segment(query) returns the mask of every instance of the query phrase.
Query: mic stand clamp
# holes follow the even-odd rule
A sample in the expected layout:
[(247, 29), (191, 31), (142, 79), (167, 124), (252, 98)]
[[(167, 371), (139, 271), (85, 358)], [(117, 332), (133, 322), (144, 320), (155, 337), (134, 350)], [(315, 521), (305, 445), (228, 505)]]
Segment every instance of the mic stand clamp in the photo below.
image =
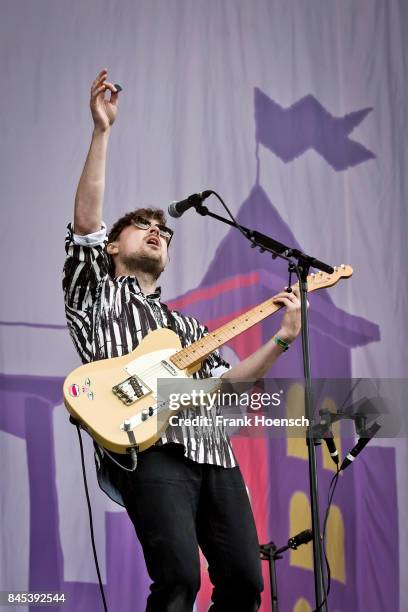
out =
[(269, 542), (268, 544), (260, 545), (260, 550), (261, 560), (268, 560), (269, 570), (271, 601), (271, 608), (272, 612), (278, 612), (278, 598), (277, 585), (276, 568), (275, 564), (276, 560), (282, 559), (282, 553), (289, 549), (297, 550), (298, 546), (309, 543), (312, 538), (312, 531), (308, 529), (294, 536), (289, 539), (287, 545), (278, 549), (274, 542)]

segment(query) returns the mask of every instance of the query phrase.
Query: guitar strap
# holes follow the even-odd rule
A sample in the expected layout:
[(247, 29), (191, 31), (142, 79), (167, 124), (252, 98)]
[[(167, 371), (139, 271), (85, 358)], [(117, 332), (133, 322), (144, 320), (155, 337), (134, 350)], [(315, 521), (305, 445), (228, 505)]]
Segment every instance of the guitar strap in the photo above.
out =
[(160, 303), (166, 315), (167, 319), (167, 325), (166, 327), (170, 329), (179, 336), (181, 343), (183, 348), (186, 348), (187, 344), (186, 339), (181, 332), (180, 328), (172, 312), (165, 303)]
[(93, 325), (93, 340), (92, 345), (94, 346), (93, 351), (93, 361), (99, 360), (102, 358), (101, 353), (99, 342), (98, 333), (98, 329), (101, 316), (101, 303), (102, 289), (102, 285), (100, 285), (93, 314), (94, 318)]

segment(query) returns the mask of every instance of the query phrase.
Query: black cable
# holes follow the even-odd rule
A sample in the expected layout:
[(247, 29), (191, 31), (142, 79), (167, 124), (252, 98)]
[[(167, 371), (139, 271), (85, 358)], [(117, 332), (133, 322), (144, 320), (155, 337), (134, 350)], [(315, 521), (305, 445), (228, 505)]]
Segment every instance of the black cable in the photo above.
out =
[(328, 505), (326, 510), (324, 522), (323, 527), (323, 550), (326, 564), (327, 572), (327, 579), (328, 583), (327, 592), (325, 598), (322, 602), (313, 612), (318, 612), (327, 601), (330, 592), (331, 584), (331, 572), (329, 563), (326, 551), (326, 530), (328, 518), (329, 514), (335, 491), (337, 486), (340, 473), (339, 465), (337, 466), (337, 470), (330, 483), (328, 491)]
[(333, 477), (330, 484), (328, 494), (328, 505), (325, 516), (323, 527), (323, 548), (325, 556), (327, 568), (328, 576), (328, 588), (327, 595), (329, 595), (331, 584), (331, 574), (330, 567), (327, 556), (326, 547), (326, 531), (328, 518), (334, 495), (337, 486), (340, 473), (339, 465), (336, 466), (337, 470), (336, 473)]
[[(326, 550), (326, 530), (328, 518), (329, 514), (335, 491), (337, 486), (340, 473), (340, 469), (339, 465), (335, 465), (337, 470), (330, 483), (328, 491), (328, 505), (326, 510), (324, 522), (323, 527), (323, 552), (324, 554), (327, 572), (327, 581), (328, 583), (325, 598), (322, 602), (313, 612), (318, 612), (327, 601), (328, 596), (330, 592), (331, 584), (331, 572)], [(346, 403), (352, 394), (357, 385), (361, 382), (361, 378), (355, 382), (346, 398), (343, 403), (339, 409), (339, 412)]]
[(93, 522), (92, 513), (87, 482), (85, 466), (83, 446), (81, 434), (79, 425), (75, 423), (77, 430), (80, 447), (83, 476), (84, 484), (89, 515), (89, 519), (91, 538), (92, 545), (95, 563), (99, 584), (101, 594), (103, 603), (104, 611), (108, 612), (103, 586), (100, 573), (99, 566), (96, 549), (94, 537)]
[(346, 403), (352, 395), (353, 392), (358, 384), (361, 382), (362, 378), (359, 378), (354, 384), (342, 404), (339, 408), (337, 412), (340, 412), (345, 405)]
[(250, 238), (247, 234), (241, 227), (236, 220), (234, 216), (224, 201), (221, 197), (217, 192), (213, 191), (212, 193), (217, 197), (225, 209), (235, 226), (245, 237), (245, 238), (249, 239), (253, 246), (254, 246), (253, 238)]

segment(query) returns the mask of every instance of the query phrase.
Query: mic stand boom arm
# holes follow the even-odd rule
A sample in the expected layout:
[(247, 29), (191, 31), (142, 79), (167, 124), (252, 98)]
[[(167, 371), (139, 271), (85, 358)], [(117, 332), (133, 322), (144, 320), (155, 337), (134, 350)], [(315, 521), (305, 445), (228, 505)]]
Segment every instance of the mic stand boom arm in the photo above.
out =
[[(315, 595), (315, 608), (322, 612), (327, 612), (327, 598), (324, 580), (322, 544), (320, 534), (320, 525), (318, 501), (318, 489), (316, 455), (315, 445), (320, 444), (320, 440), (314, 439), (312, 428), (313, 418), (313, 404), (310, 361), (307, 302), (307, 278), (310, 266), (331, 274), (335, 271), (333, 267), (310, 256), (283, 244), (268, 236), (240, 225), (234, 220), (229, 220), (209, 211), (207, 207), (199, 203), (194, 208), (201, 216), (209, 216), (222, 222), (235, 227), (250, 241), (253, 248), (258, 247), (261, 252), (268, 252), (272, 254), (273, 259), (279, 257), (289, 262), (289, 272), (295, 271), (299, 281), (301, 304), (301, 329), (305, 387), (305, 415), (309, 423), (306, 434), (306, 441), (308, 449), (309, 482), (313, 540), (314, 577)], [(233, 217), (220, 196), (214, 192), (232, 218)]]
[(236, 227), (251, 243), (252, 248), (258, 247), (261, 252), (270, 252), (274, 259), (279, 257), (293, 263), (291, 259), (292, 257), (298, 260), (298, 262), (308, 267), (313, 267), (331, 275), (334, 271), (333, 267), (311, 256), (304, 253), (297, 249), (294, 249), (264, 234), (246, 227), (209, 211), (207, 207), (197, 203), (194, 207), (201, 216), (209, 216), (231, 226)]

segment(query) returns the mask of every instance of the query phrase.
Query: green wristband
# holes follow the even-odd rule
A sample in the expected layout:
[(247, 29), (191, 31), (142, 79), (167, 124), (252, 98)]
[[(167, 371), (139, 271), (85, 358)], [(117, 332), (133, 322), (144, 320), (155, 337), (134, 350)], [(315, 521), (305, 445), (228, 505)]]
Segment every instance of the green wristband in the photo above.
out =
[(283, 351), (287, 351), (290, 345), (285, 341), (281, 339), (278, 335), (275, 335), (273, 339), (274, 339), (275, 344), (277, 344)]

